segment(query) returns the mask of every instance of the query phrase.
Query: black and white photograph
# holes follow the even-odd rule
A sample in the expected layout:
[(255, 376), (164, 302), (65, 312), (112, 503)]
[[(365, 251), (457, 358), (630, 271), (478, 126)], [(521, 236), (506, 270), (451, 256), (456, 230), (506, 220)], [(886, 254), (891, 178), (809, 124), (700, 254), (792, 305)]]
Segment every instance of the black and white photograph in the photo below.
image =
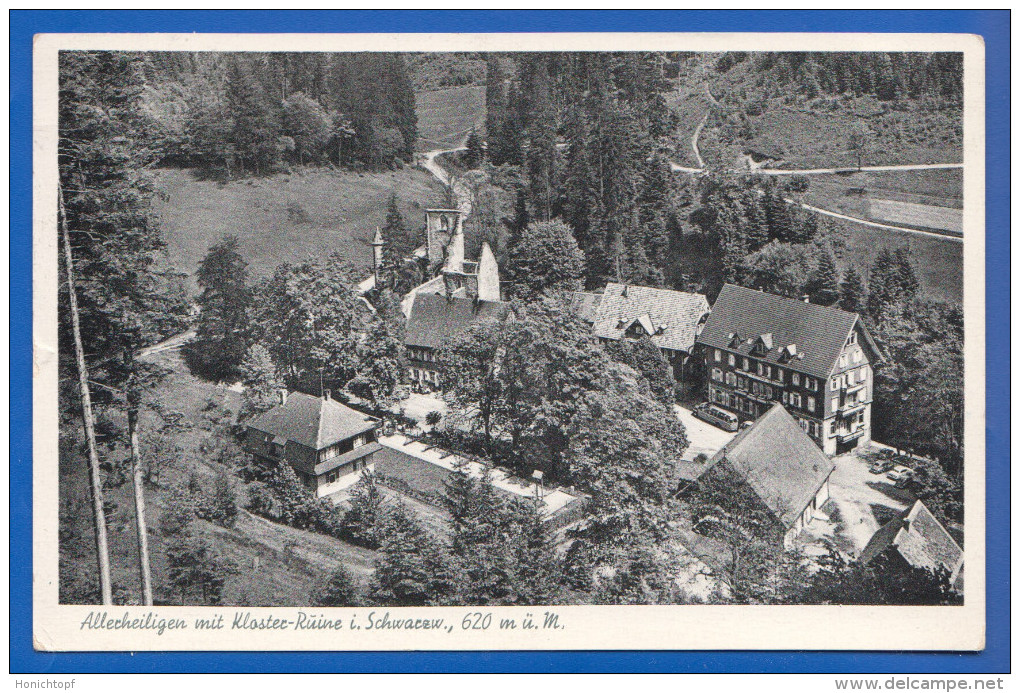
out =
[[(104, 628), (127, 607), (230, 607), (235, 629), (259, 628), (263, 607), (297, 610), (307, 629), (332, 627), (336, 606), (354, 611), (367, 629), (409, 628), (407, 607), (462, 607), (452, 625), (545, 633), (565, 627), (557, 608), (629, 606), (688, 607), (950, 607), (961, 610), (984, 591), (982, 569), (973, 580), (964, 552), (983, 560), (983, 523), (970, 533), (965, 497), (982, 511), (983, 453), (965, 444), (965, 420), (984, 411), (965, 392), (965, 346), (981, 343), (965, 322), (965, 246), (984, 231), (965, 221), (965, 59), (961, 48), (835, 50), (819, 40), (813, 50), (703, 50), (678, 38), (669, 49), (460, 50), (312, 49), (292, 40), (290, 49), (72, 48), (55, 53), (55, 171), (45, 193), (52, 202), (44, 245), (50, 249), (54, 323), (51, 542), (55, 604), (93, 607), (83, 628)], [(840, 631), (840, 611), (827, 611), (809, 630)]]

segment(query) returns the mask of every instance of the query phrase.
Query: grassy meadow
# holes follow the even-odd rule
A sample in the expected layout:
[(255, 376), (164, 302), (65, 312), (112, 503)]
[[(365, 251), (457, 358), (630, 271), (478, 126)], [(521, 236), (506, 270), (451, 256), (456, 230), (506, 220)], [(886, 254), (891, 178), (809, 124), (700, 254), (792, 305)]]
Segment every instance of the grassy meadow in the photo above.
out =
[(426, 151), (441, 148), (452, 148), (460, 146), (472, 127), (480, 129), (484, 126), (485, 114), (485, 86), (464, 86), (416, 93), (416, 111), (418, 118), (418, 141), (415, 147), (417, 151)]
[[(377, 226), (384, 224), (389, 197), (395, 191), (408, 228), (424, 227), (424, 209), (444, 203), (445, 190), (428, 171), (410, 168), (389, 172), (361, 173), (320, 168), (305, 168), (289, 173), (222, 183), (198, 178), (190, 169), (161, 169), (156, 172), (156, 192), (153, 207), (163, 231), (169, 264), (192, 276), (209, 248), (227, 234), (236, 235), (254, 278), (269, 276), (282, 262), (296, 262), (311, 258), (324, 258), (338, 250), (357, 266), (371, 267), (371, 248), (367, 243)], [(195, 289), (193, 275), (188, 286)]]

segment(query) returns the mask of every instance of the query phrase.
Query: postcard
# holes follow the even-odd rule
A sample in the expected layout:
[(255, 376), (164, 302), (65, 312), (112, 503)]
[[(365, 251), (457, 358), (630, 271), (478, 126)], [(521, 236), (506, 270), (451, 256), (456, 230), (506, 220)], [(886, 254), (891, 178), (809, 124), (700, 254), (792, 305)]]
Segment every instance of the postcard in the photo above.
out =
[(33, 462), (34, 644), (44, 651), (305, 650), (981, 650), (985, 638), (984, 376), (984, 48), (980, 38), (961, 34), (449, 34), (39, 34), (34, 50), (34, 458)]

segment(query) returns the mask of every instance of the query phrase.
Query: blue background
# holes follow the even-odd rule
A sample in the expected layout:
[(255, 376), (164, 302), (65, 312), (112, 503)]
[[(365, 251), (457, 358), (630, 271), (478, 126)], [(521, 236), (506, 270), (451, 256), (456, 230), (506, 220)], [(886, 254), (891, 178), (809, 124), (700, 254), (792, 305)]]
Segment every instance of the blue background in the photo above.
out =
[[(424, 12), (86, 11), (15, 11), (10, 14), (11, 118), (10, 168), (11, 264), (10, 672), (361, 672), (376, 671), (565, 672), (896, 672), (1009, 672), (1009, 209), (1009, 11), (993, 11), (684, 11), (668, 12), (428, 11)], [(670, 652), (209, 653), (39, 653), (32, 650), (31, 351), (31, 63), (33, 34), (48, 32), (454, 32), (660, 31), (825, 32), (935, 32), (980, 34), (986, 45), (986, 186), (987, 367), (987, 649), (980, 653)], [(818, 623), (819, 645), (824, 643), (826, 628), (839, 628), (837, 623)]]

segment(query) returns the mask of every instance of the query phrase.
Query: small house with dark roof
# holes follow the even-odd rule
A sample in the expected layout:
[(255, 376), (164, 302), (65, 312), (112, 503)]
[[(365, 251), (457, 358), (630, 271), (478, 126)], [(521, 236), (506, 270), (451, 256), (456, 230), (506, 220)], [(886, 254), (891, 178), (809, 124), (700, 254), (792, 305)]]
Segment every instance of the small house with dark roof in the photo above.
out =
[(740, 478), (782, 529), (785, 546), (789, 547), (796, 536), (813, 518), (816, 512), (829, 498), (829, 478), (835, 467), (833, 463), (813, 442), (781, 404), (775, 404), (752, 425), (739, 433), (693, 475), (696, 480), (711, 478), (716, 473)]
[(285, 462), (291, 466), (304, 486), (320, 497), (343, 489), (359, 480), (361, 469), (372, 468), (374, 454), (381, 448), (376, 438), (379, 421), (332, 399), (328, 390), (322, 398), (298, 392), (287, 394), (284, 390), (281, 394), (281, 403), (247, 423), (245, 448), (261, 463), (273, 465)]
[(884, 525), (874, 534), (858, 559), (863, 563), (868, 563), (891, 549), (894, 555), (908, 565), (933, 571), (944, 570), (948, 572), (952, 584), (958, 589), (962, 589), (963, 577), (963, 551), (949, 532), (921, 501), (917, 501), (900, 515)]
[(507, 304), (500, 301), (490, 301), (463, 295), (440, 293), (420, 293), (414, 296), (405, 329), (404, 340), (409, 366), (409, 373), (412, 386), (419, 390), (431, 390), (440, 388), (442, 367), (439, 361), (439, 350), (450, 341), (466, 334), (472, 326), (488, 323), (495, 325), (504, 320), (509, 312)]
[[(705, 317), (709, 312), (709, 304), (705, 296), (700, 294), (617, 283), (609, 283), (599, 299), (592, 318), (593, 333), (603, 341), (636, 340), (646, 336), (657, 346), (672, 367), (676, 378), (681, 379), (695, 345), (696, 337)], [(580, 315), (590, 314), (593, 298), (583, 293), (580, 298), (570, 300)]]
[(706, 371), (708, 400), (737, 414), (742, 420), (755, 420), (779, 401), (783, 404), (826, 454), (839, 454), (871, 440), (870, 414), (873, 390), (873, 364), (880, 359), (880, 351), (858, 314), (729, 284), (723, 287), (697, 338), (698, 350)]

